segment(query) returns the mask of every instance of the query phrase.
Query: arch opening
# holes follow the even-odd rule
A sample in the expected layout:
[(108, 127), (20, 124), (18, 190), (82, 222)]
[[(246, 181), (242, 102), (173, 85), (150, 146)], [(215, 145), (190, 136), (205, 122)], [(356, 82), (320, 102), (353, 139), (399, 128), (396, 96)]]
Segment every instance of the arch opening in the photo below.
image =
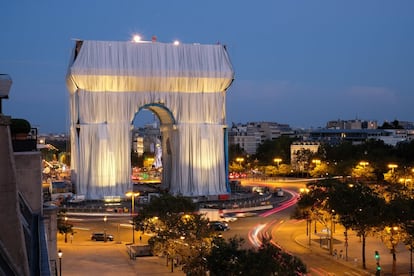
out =
[(171, 153), (163, 148), (163, 135), (162, 130), (168, 129), (175, 124), (175, 119), (171, 111), (163, 105), (158, 103), (150, 103), (140, 107), (134, 116), (132, 134), (131, 164), (132, 180), (132, 184), (154, 184), (169, 183), (168, 179), (163, 177), (164, 165), (164, 153), (167, 159)]

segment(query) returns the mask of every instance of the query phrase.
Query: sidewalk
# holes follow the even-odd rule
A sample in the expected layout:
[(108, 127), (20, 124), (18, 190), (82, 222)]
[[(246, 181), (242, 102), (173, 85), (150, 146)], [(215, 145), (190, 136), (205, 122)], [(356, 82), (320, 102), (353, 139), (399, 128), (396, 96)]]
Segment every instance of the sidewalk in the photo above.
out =
[[(96, 275), (103, 276), (117, 275), (128, 276), (134, 276), (138, 275), (143, 276), (185, 275), (179, 267), (174, 267), (174, 272), (171, 272), (171, 266), (166, 267), (166, 259), (161, 257), (154, 256), (144, 257), (138, 257), (134, 260), (129, 257), (126, 244), (124, 243), (109, 242), (105, 243), (101, 242), (83, 241), (77, 242), (76, 240), (72, 243), (65, 243), (61, 241), (58, 242), (58, 247), (64, 253), (61, 260), (62, 266), (62, 275), (69, 276), (85, 275), (92, 276)], [(57, 268), (59, 271), (59, 260), (57, 260)]]
[[(333, 255), (329, 255), (329, 237), (326, 241), (326, 234), (322, 234), (320, 231), (315, 234), (312, 228), (311, 237), (311, 241), (309, 246), (309, 235), (303, 234), (296, 237), (295, 241), (302, 246), (311, 249), (313, 253), (325, 258), (329, 258), (333, 260), (341, 263), (351, 268), (360, 270), (362, 275), (375, 275), (376, 268), (375, 251), (379, 251), (380, 255), (381, 274), (382, 276), (391, 275), (392, 269), (392, 255), (389, 249), (387, 249), (380, 239), (371, 235), (366, 238), (365, 252), (366, 264), (367, 269), (365, 271), (362, 267), (362, 242), (355, 232), (348, 230), (348, 247), (345, 246), (345, 230), (341, 225), (336, 225), (336, 228), (333, 234)], [(410, 253), (402, 243), (397, 248), (397, 261), (396, 265), (397, 271), (397, 275), (403, 276), (410, 275)], [(319, 230), (323, 228), (320, 225)]]

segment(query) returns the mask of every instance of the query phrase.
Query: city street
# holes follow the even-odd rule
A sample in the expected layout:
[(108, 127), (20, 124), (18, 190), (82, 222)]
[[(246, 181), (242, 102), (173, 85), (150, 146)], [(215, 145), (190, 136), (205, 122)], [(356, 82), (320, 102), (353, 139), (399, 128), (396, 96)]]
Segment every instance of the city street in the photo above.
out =
[[(371, 235), (366, 238), (365, 256), (367, 270), (362, 269), (362, 244), (359, 237), (352, 231), (348, 231), (348, 247), (345, 247), (345, 238), (344, 234), (345, 230), (341, 225), (336, 224), (333, 233), (333, 248), (337, 253), (336, 257), (330, 255), (328, 245), (322, 243), (327, 234), (321, 230), (326, 227), (317, 222), (316, 227), (313, 222), (309, 233), (311, 240), (309, 245), (309, 237), (307, 231), (306, 221), (291, 219), (291, 215), (294, 211), (295, 206), (290, 206), (283, 210), (283, 203), (278, 208), (280, 211), (264, 218), (252, 218), (253, 221), (257, 221), (256, 227), (260, 226), (262, 230), (259, 235), (266, 235), (272, 237), (272, 241), (290, 253), (299, 257), (307, 264), (309, 275), (315, 276), (328, 275), (375, 275), (376, 267), (376, 261), (373, 253), (377, 250), (380, 254), (381, 275), (391, 275), (392, 267), (392, 255), (378, 237)], [(259, 184), (271, 187), (281, 187), (287, 191), (291, 190), (293, 194), (305, 185), (306, 181), (295, 181), (273, 180), (270, 181), (250, 180), (245, 182), (251, 185)], [(410, 252), (401, 242), (397, 249), (397, 275), (410, 275)], [(254, 222), (250, 222), (249, 226), (254, 227)], [(342, 249), (342, 258), (339, 256)]]
[[(288, 252), (299, 257), (307, 266), (309, 276), (336, 275), (375, 275), (376, 264), (375, 263), (374, 252), (379, 251), (381, 258), (382, 275), (391, 275), (392, 256), (387, 249), (377, 237), (369, 236), (366, 240), (366, 270), (362, 269), (362, 251), (361, 242), (354, 232), (348, 230), (348, 247), (345, 247), (344, 228), (336, 223), (333, 235), (333, 248), (337, 253), (336, 257), (331, 255), (325, 238), (327, 233), (323, 230), (326, 226), (312, 223), (311, 227), (307, 228), (306, 221), (291, 219), (295, 206), (290, 203), (291, 194), (303, 187), (303, 183), (287, 183), (277, 182), (270, 185), (284, 188), (286, 196), (273, 198), (274, 210), (257, 212), (255, 216), (243, 217), (234, 222), (229, 223), (230, 231), (223, 232), (223, 237), (227, 238), (235, 236), (241, 237), (245, 240), (244, 248), (257, 247), (263, 235), (270, 236), (273, 242)], [(113, 275), (114, 271), (122, 271), (122, 275), (171, 275), (170, 269), (166, 264), (166, 259), (159, 257), (139, 257), (135, 260), (130, 259), (127, 252), (127, 246), (134, 239), (137, 244), (146, 244), (148, 236), (136, 231), (134, 238), (132, 234), (131, 217), (127, 214), (99, 214), (84, 216), (68, 214), (68, 222), (74, 225), (75, 234), (72, 241), (69, 237), (65, 244), (63, 235), (58, 235), (59, 240), (58, 246), (64, 253), (62, 269), (64, 275), (84, 275), (86, 269), (88, 275)], [(397, 249), (397, 275), (409, 275), (410, 265), (410, 252), (401, 244)], [(114, 235), (114, 241), (102, 242), (90, 241), (91, 232), (103, 232)], [(174, 274), (183, 275), (179, 268), (175, 268)]]

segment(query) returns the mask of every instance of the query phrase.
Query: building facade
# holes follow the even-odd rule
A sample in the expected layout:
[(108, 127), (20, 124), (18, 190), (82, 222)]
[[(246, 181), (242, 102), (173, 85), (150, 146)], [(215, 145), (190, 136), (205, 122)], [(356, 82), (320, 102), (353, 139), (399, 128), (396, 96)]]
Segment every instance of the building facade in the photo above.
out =
[(258, 147), (262, 143), (267, 140), (273, 140), (285, 135), (290, 136), (294, 134), (294, 132), (288, 124), (281, 124), (274, 122), (249, 122), (245, 124), (233, 124), (229, 131), (229, 145), (238, 145), (248, 154), (255, 154)]

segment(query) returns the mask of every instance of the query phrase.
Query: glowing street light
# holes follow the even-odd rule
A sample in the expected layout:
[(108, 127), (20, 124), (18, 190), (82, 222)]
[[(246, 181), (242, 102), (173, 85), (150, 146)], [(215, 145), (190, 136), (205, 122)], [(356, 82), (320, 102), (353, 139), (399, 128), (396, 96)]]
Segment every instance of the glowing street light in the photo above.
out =
[(392, 256), (393, 254), (392, 271), (392, 275), (396, 275), (396, 247), (400, 241), (399, 234), (399, 228), (398, 226), (395, 226), (391, 227), (386, 227), (386, 229), (387, 233), (390, 235), (391, 251)]
[(104, 216), (104, 220), (103, 218), (104, 222), (104, 242), (107, 242), (106, 228), (107, 216)]
[(244, 158), (240, 157), (236, 158), (236, 161), (239, 162), (239, 165), (242, 166), (242, 162), (244, 162)]
[(140, 193), (138, 192), (129, 192), (125, 194), (127, 197), (131, 197), (131, 208), (132, 226), (132, 243), (135, 244), (135, 229), (134, 216), (135, 212), (134, 209), (135, 205), (134, 201), (135, 197), (140, 195)]
[(330, 237), (330, 245), (329, 249), (330, 251), (330, 255), (333, 255), (333, 234), (334, 222), (335, 210), (331, 210), (331, 220)]
[(62, 274), (62, 263), (63, 251), (62, 253), (61, 249), (58, 250), (59, 266), (59, 276), (63, 275)]
[(66, 244), (67, 242), (67, 230), (68, 232), (67, 221), (68, 219), (65, 215), (64, 219), (65, 223), (64, 227), (65, 225), (65, 238), (64, 239)]
[(360, 161), (359, 164), (361, 166), (365, 168), (365, 167), (369, 165), (369, 162), (364, 161)]
[(282, 159), (280, 158), (274, 158), (274, 160), (273, 160), (277, 165), (278, 168), (279, 166), (279, 165), (282, 161)]
[(396, 164), (388, 164), (388, 168), (390, 168), (392, 172), (393, 175), (394, 173), (396, 168), (398, 168), (398, 165)]
[(317, 159), (313, 159), (312, 162), (313, 164), (314, 162), (315, 166), (317, 166), (321, 164), (321, 160)]
[(410, 189), (412, 189), (412, 179), (410, 178), (400, 178), (399, 181), (406, 187), (408, 187), (408, 183), (410, 183)]

